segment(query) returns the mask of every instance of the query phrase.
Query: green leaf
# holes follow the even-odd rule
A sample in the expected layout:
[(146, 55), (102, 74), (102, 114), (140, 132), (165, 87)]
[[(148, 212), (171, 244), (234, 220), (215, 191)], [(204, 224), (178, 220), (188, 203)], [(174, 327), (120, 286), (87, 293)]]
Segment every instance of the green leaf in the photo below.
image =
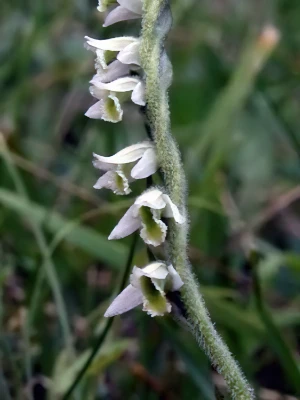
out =
[[(56, 373), (54, 374), (53, 381), (51, 388), (51, 393), (54, 395), (53, 399), (58, 398), (54, 396), (60, 396), (64, 394), (68, 389), (92, 352), (92, 348), (84, 352), (80, 355), (72, 362), (66, 351), (62, 352), (57, 361), (55, 368)], [(106, 346), (102, 347), (90, 366), (87, 372), (87, 376), (98, 376), (111, 364), (120, 358), (125, 351), (130, 347), (131, 341), (129, 340), (121, 340), (107, 344)]]
[(181, 336), (172, 323), (164, 319), (160, 319), (159, 321), (162, 326), (167, 334), (167, 336), (175, 350), (186, 365), (187, 372), (191, 378), (201, 394), (201, 400), (210, 400), (214, 399), (214, 392), (212, 384), (209, 377), (210, 373), (209, 374), (208, 362), (203, 352), (196, 345), (191, 348), (191, 344), (193, 344), (193, 340), (189, 341), (183, 340)]
[(79, 224), (73, 224), (56, 212), (52, 212), (49, 216), (49, 210), (35, 203), (27, 201), (19, 197), (13, 192), (4, 189), (0, 189), (0, 203), (13, 211), (18, 213), (22, 216), (28, 218), (33, 219), (45, 229), (51, 233), (56, 234), (67, 227), (69, 223), (70, 230), (65, 236), (65, 240), (69, 243), (83, 250), (95, 258), (107, 263), (112, 267), (119, 269), (126, 257), (126, 247), (120, 243), (113, 242), (109, 242), (106, 236), (99, 233), (88, 227)]

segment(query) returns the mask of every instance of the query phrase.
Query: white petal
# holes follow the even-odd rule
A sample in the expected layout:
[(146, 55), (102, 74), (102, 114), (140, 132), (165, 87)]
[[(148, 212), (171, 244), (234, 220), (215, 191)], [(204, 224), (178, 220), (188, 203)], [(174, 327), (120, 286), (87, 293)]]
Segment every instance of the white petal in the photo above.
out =
[(98, 169), (105, 171), (114, 170), (116, 170), (118, 166), (119, 165), (115, 164), (106, 163), (101, 160), (101, 156), (100, 156), (94, 152), (93, 155), (95, 158), (96, 159), (92, 161), (93, 166)]
[(160, 293), (165, 294), (163, 290), (164, 284), (164, 280), (168, 275), (168, 271), (166, 266), (164, 263), (156, 262), (150, 264), (143, 268), (134, 267), (132, 273), (130, 277), (130, 283), (136, 288), (142, 290), (141, 284), (139, 279), (144, 276), (150, 278), (155, 287)]
[(141, 269), (143, 275), (148, 277), (151, 278), (160, 279), (164, 279), (166, 278), (168, 274), (168, 270), (165, 264), (160, 262), (154, 262)]
[(100, 100), (102, 99), (106, 99), (108, 97), (109, 93), (108, 91), (100, 89), (95, 86), (90, 86), (89, 90), (92, 96)]
[(141, 15), (143, 7), (142, 0), (117, 0), (119, 4), (125, 8), (126, 8), (133, 12)]
[(141, 16), (140, 15), (133, 12), (128, 9), (121, 6), (118, 6), (108, 14), (102, 27), (106, 27), (118, 22), (127, 20), (136, 19), (140, 18)]
[(164, 211), (163, 212), (163, 216), (167, 218), (174, 218), (177, 223), (182, 224), (185, 222), (185, 217), (181, 215), (177, 207), (171, 200), (169, 196), (165, 194), (163, 194), (163, 197), (166, 203), (166, 207)]
[(153, 143), (149, 141), (145, 141), (145, 142), (140, 143), (129, 146), (124, 149), (123, 149), (114, 155), (109, 157), (100, 156), (98, 155), (94, 155), (100, 162), (110, 164), (121, 164), (130, 163), (135, 161), (139, 159), (150, 149), (154, 147)]
[(96, 189), (101, 189), (103, 188), (112, 189), (112, 186), (114, 186), (115, 174), (115, 172), (113, 171), (108, 171), (108, 172), (103, 175), (103, 176), (99, 178), (95, 185), (93, 187)]
[(123, 238), (131, 234), (137, 230), (141, 226), (141, 222), (139, 216), (138, 217), (136, 211), (136, 207), (137, 206), (133, 205), (128, 210), (116, 226), (111, 233), (108, 238), (110, 240)]
[(118, 51), (118, 52), (124, 49), (129, 45), (136, 42), (138, 38), (132, 37), (119, 37), (103, 40), (99, 40), (91, 38), (87, 36), (85, 36), (86, 42), (89, 46), (95, 49), (114, 51)]
[(150, 176), (156, 172), (158, 168), (157, 159), (156, 154), (154, 148), (150, 148), (145, 151), (142, 157), (134, 167), (131, 172), (131, 174), (132, 178), (137, 179), (142, 179)]
[(139, 53), (140, 45), (140, 41), (137, 39), (136, 41), (132, 43), (127, 46), (122, 50), (121, 50), (117, 56), (117, 59), (121, 62), (125, 64), (133, 64), (140, 65), (140, 57)]
[(124, 64), (117, 60), (115, 60), (105, 69), (104, 70), (102, 66), (98, 65), (97, 69), (97, 73), (92, 80), (96, 81), (106, 83), (113, 81), (121, 77), (128, 75), (130, 71), (130, 66)]
[(142, 271), (141, 269), (135, 266), (134, 266), (131, 274), (129, 279), (132, 286), (133, 286), (137, 289), (140, 289), (141, 291), (140, 278), (142, 275), (143, 277)]
[(184, 284), (182, 280), (177, 272), (172, 265), (170, 265), (166, 268), (168, 268), (169, 276), (171, 280), (172, 284), (171, 282), (172, 287), (172, 291), (176, 291), (180, 289), (183, 285)]
[(143, 193), (136, 199), (135, 204), (139, 206), (139, 207), (144, 206), (154, 209), (163, 209), (166, 205), (166, 203), (162, 195), (164, 194), (158, 189), (156, 188), (151, 188)]
[(122, 92), (133, 91), (134, 89), (140, 81), (136, 78), (130, 77), (123, 77), (109, 83), (103, 83), (98, 80), (94, 77), (90, 82), (100, 89), (115, 92)]
[(89, 109), (85, 115), (90, 118), (97, 119), (101, 119), (105, 121), (116, 123), (122, 120), (123, 112), (119, 101), (117, 97), (110, 94), (106, 99), (102, 99), (91, 107)]
[(131, 98), (134, 103), (143, 106), (145, 106), (146, 102), (145, 101), (145, 86), (143, 82), (139, 82), (135, 87), (133, 90)]
[(103, 100), (100, 100), (89, 108), (85, 114), (85, 116), (86, 116), (93, 119), (102, 119), (103, 115)]
[(131, 284), (125, 288), (114, 300), (107, 310), (104, 315), (106, 317), (110, 317), (124, 313), (143, 303), (143, 296), (140, 290), (135, 288)]

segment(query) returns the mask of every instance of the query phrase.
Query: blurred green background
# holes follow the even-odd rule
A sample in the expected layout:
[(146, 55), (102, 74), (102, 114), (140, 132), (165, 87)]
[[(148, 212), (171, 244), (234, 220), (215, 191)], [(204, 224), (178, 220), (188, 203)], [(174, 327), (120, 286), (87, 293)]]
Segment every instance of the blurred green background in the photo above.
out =
[[(213, 321), (262, 400), (297, 398), (300, 384), (299, 360), (300, 304), (300, 111), (300, 0), (239, 1), (235, 0), (171, 0), (175, 24), (166, 44), (174, 69), (174, 79), (170, 94), (173, 133), (180, 147), (189, 184), (189, 206), (191, 218), (190, 257)], [(135, 105), (127, 104), (122, 123), (112, 124), (86, 118), (83, 114), (94, 101), (87, 90), (94, 71), (94, 55), (83, 48), (84, 37), (105, 38), (121, 35), (139, 34), (139, 22), (122, 23), (102, 29), (103, 17), (96, 9), (96, 0), (11, 0), (1, 4), (0, 80), (1, 84), (0, 117), (0, 310), (1, 348), (0, 399), (60, 399), (70, 387), (106, 323), (103, 314), (123, 275), (132, 239), (109, 242), (106, 237), (145, 184), (137, 182), (130, 197), (118, 197), (105, 190), (97, 191), (92, 188), (100, 174), (91, 165), (92, 153), (111, 155), (125, 146), (146, 139), (143, 117)], [(212, 370), (207, 359), (190, 334), (169, 319), (151, 318), (137, 309), (115, 320), (87, 373), (76, 389), (74, 399), (215, 399), (214, 386), (223, 392), (224, 382)], [(276, 26), (281, 39), (269, 58), (264, 53), (269, 39), (260, 33), (269, 25)], [(145, 247), (139, 238), (132, 265), (142, 266), (148, 261)], [(255, 248), (259, 257), (249, 257), (249, 248)]]

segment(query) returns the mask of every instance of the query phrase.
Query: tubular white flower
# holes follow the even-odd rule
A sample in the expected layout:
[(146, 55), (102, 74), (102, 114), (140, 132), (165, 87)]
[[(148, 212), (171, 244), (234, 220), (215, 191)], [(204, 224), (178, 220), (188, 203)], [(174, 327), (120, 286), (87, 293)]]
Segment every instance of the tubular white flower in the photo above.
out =
[[(131, 98), (134, 103), (142, 106), (146, 104), (144, 98), (145, 97), (144, 84), (139, 78), (131, 77), (126, 77), (120, 78), (108, 83), (102, 82), (103, 76), (96, 74), (91, 81), (92, 85), (89, 90), (93, 96), (99, 100), (99, 101), (89, 108), (85, 115), (90, 118), (97, 119), (102, 119), (106, 121), (115, 123), (122, 120), (123, 112), (120, 104), (126, 100), (128, 92), (132, 92)], [(110, 74), (114, 74), (114, 70), (107, 72)]]
[(122, 64), (131, 64), (140, 65), (139, 52), (140, 39), (133, 37), (119, 37), (110, 39), (102, 40), (97, 40), (86, 36), (85, 38), (86, 42), (85, 46), (86, 48), (95, 52), (97, 56), (97, 64), (95, 65), (100, 65), (104, 69), (108, 68), (108, 62), (116, 56)]
[(110, 240), (124, 238), (140, 228), (140, 235), (145, 242), (156, 247), (163, 243), (166, 237), (168, 227), (161, 219), (162, 217), (167, 218), (173, 218), (179, 224), (185, 223), (185, 218), (180, 213), (176, 205), (171, 200), (168, 195), (165, 194), (160, 190), (156, 188), (151, 188), (138, 197), (132, 206), (128, 210), (113, 230), (108, 238)]
[(96, 76), (90, 81), (96, 88), (102, 90), (115, 93), (121, 93), (132, 92), (131, 98), (134, 103), (143, 106), (145, 105), (145, 92), (144, 83), (139, 78), (135, 77), (126, 77), (120, 78), (108, 83), (101, 82), (101, 80)]
[(110, 317), (121, 314), (128, 311), (141, 304), (143, 304), (143, 310), (152, 316), (161, 316), (171, 311), (171, 305), (166, 297), (166, 293), (172, 291), (177, 291), (182, 287), (183, 283), (179, 275), (171, 264), (168, 266), (161, 262), (154, 262), (141, 269), (141, 268), (134, 267), (130, 279), (130, 285), (127, 286), (112, 303), (107, 310), (104, 317)]
[(132, 192), (131, 191), (129, 184), (132, 180), (125, 166), (117, 166), (115, 170), (110, 170), (105, 173), (102, 177), (100, 177), (94, 186), (95, 189), (99, 189), (106, 188), (112, 190), (115, 194), (120, 195), (126, 195)]
[(101, 119), (105, 121), (116, 123), (122, 120), (123, 112), (120, 102), (118, 98), (115, 93), (111, 93), (108, 91), (98, 89), (96, 86), (90, 86), (90, 92), (94, 98), (98, 98), (96, 99), (100, 100), (90, 107), (85, 114), (88, 117), (94, 119)]
[[(142, 179), (147, 177), (156, 172), (158, 168), (157, 163), (154, 144), (148, 140), (144, 142), (127, 147), (110, 157), (101, 156), (94, 153), (95, 160), (93, 162), (94, 167), (107, 172), (100, 178), (94, 186), (95, 189), (107, 188), (112, 190), (116, 194), (121, 194), (121, 195), (130, 193), (129, 183), (135, 179)], [(133, 164), (138, 161), (134, 167)]]
[[(142, 14), (142, 0), (116, 0), (120, 4), (110, 12), (107, 16), (103, 25), (105, 27), (113, 24), (117, 22), (128, 20), (141, 18)], [(103, 10), (105, 11), (107, 7), (102, 7), (99, 11)], [(100, 3), (99, 6), (100, 8)]]

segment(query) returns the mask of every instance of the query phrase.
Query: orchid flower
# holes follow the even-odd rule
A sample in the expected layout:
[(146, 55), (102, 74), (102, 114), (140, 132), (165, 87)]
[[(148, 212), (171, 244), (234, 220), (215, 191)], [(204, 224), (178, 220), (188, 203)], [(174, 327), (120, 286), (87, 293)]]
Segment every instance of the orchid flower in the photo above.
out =
[(158, 246), (165, 241), (167, 230), (167, 225), (160, 218), (174, 218), (176, 223), (181, 224), (185, 222), (185, 218), (180, 213), (176, 205), (171, 201), (170, 197), (157, 188), (150, 188), (137, 198), (132, 206), (128, 210), (113, 230), (108, 238), (110, 240), (123, 238), (140, 229), (140, 235), (145, 243), (155, 246)]
[(97, 61), (96, 68), (98, 69), (99, 64), (104, 70), (108, 68), (108, 64), (112, 59), (116, 57), (121, 63), (125, 64), (129, 64), (140, 65), (139, 53), (140, 39), (133, 37), (119, 37), (110, 39), (102, 40), (97, 40), (86, 36), (86, 47), (91, 50), (95, 52), (97, 56)]
[(172, 306), (166, 297), (166, 293), (179, 290), (182, 286), (183, 282), (178, 274), (171, 264), (168, 266), (161, 262), (154, 262), (141, 269), (135, 266), (130, 277), (130, 283), (114, 300), (105, 313), (105, 317), (110, 317), (124, 313), (143, 303), (143, 310), (153, 317), (156, 316), (162, 316), (166, 313), (170, 313)]
[(128, 92), (132, 92), (131, 96), (131, 100), (135, 103), (142, 106), (145, 105), (144, 94), (144, 84), (138, 77), (124, 77), (108, 83), (101, 82), (101, 77), (95, 75), (91, 82), (92, 84), (90, 91), (93, 96), (99, 100), (99, 101), (89, 108), (85, 115), (90, 118), (97, 119), (103, 119), (103, 120), (116, 123), (122, 120), (123, 112), (121, 105), (128, 97)]
[[(155, 151), (155, 147), (153, 143), (149, 141), (145, 141), (125, 148), (114, 155), (109, 157), (106, 157), (94, 154), (95, 159), (93, 162), (94, 167), (107, 172), (101, 177), (98, 180), (94, 186), (95, 189), (107, 188), (112, 190), (116, 194), (122, 195), (130, 193), (129, 183), (136, 179), (143, 179), (155, 173), (158, 168)], [(137, 160), (137, 164), (133, 165)]]

